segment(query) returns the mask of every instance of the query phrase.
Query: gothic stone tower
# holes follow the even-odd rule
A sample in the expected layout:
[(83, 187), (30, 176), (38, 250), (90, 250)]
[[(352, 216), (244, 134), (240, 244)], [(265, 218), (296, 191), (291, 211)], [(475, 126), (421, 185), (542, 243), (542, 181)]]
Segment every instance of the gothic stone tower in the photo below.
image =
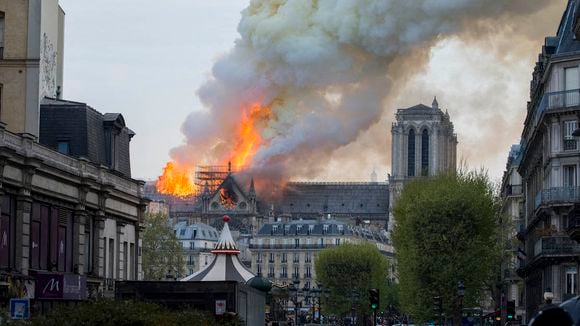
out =
[(438, 103), (435, 97), (431, 107), (421, 104), (403, 109), (397, 109), (396, 120), (392, 125), (391, 133), (392, 137), (392, 170), (389, 176), (390, 204), (389, 233), (394, 223), (392, 208), (403, 187), (405, 182), (411, 178), (421, 176), (432, 176), (442, 171), (456, 170), (456, 155), (457, 137), (454, 131), (453, 123), (450, 121), (449, 114), (439, 109)]

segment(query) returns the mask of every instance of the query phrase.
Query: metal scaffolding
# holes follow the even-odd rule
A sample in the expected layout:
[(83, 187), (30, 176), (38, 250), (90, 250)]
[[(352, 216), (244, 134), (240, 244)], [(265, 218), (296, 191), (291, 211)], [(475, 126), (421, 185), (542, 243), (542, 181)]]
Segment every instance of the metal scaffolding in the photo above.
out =
[(203, 191), (206, 183), (210, 192), (211, 193), (215, 192), (228, 175), (230, 173), (236, 173), (235, 172), (229, 163), (228, 165), (201, 165), (196, 167), (195, 178), (194, 182), (198, 193), (195, 195), (200, 195)]

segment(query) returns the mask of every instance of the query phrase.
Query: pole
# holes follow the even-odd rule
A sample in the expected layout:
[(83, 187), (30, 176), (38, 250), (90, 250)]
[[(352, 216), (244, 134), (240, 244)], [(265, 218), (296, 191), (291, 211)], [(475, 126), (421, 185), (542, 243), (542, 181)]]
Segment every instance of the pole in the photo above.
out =
[(376, 309), (374, 309), (373, 312), (373, 320), (372, 324), (373, 326), (377, 326), (376, 323)]

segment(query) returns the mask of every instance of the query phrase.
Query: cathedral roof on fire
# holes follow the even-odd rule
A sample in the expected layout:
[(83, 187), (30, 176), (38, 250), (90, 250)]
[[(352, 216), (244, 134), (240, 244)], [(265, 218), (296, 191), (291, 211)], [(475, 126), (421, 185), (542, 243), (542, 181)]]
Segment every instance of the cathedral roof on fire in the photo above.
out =
[(224, 225), (218, 242), (215, 247), (211, 252), (215, 255), (211, 263), (201, 270), (180, 280), (182, 281), (229, 281), (246, 282), (255, 276), (241, 263), (238, 257), (240, 251), (231, 234), (228, 223), (231, 219), (227, 215), (223, 217)]

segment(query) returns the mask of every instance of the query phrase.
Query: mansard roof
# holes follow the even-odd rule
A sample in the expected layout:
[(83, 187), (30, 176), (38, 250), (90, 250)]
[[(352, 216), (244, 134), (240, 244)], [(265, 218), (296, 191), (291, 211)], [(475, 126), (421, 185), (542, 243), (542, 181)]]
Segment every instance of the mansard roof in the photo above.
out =
[(315, 236), (331, 236), (348, 235), (357, 237), (363, 239), (386, 243), (388, 242), (386, 235), (380, 231), (375, 231), (365, 227), (351, 225), (334, 219), (312, 220), (301, 220), (292, 221), (287, 223), (277, 222), (264, 224), (258, 231), (257, 236), (272, 236), (281, 237), (306, 236), (310, 235)]
[(566, 54), (580, 51), (580, 41), (575, 38), (574, 31), (575, 16), (579, 16), (580, 12), (577, 12), (578, 2), (577, 0), (570, 0), (568, 3), (560, 22), (557, 33), (556, 38), (550, 37), (546, 38), (546, 46), (555, 46), (555, 55)]

